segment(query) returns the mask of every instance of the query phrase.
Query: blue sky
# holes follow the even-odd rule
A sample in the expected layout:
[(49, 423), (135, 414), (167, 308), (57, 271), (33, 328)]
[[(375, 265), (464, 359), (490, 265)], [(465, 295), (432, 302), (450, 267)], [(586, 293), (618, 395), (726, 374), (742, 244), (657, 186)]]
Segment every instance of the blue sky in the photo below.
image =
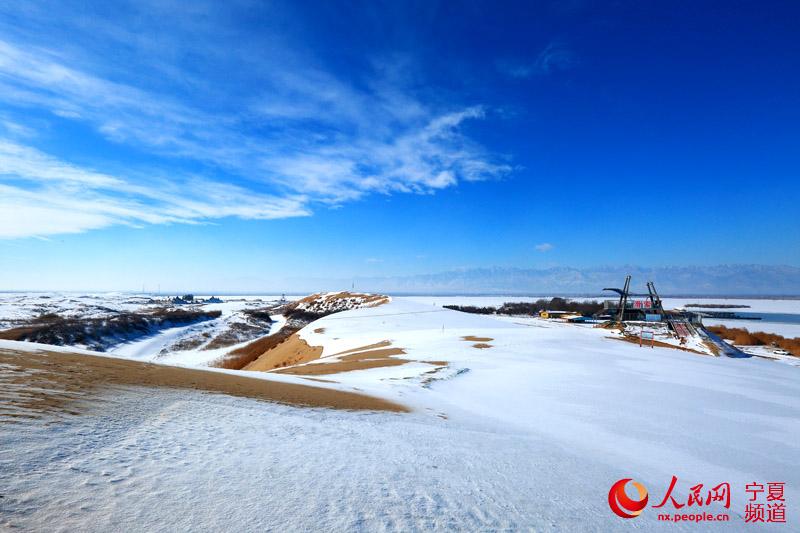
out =
[(747, 263), (800, 265), (800, 137), (800, 41), (797, 37), (800, 8), (795, 2), (585, 2), (575, 0), (558, 2), (128, 2), (8, 2), (0, 5), (0, 270), (5, 288), (50, 289), (214, 288), (249, 290), (280, 289), (284, 278), (396, 276), (487, 266), (539, 267), (637, 264), (654, 266)]

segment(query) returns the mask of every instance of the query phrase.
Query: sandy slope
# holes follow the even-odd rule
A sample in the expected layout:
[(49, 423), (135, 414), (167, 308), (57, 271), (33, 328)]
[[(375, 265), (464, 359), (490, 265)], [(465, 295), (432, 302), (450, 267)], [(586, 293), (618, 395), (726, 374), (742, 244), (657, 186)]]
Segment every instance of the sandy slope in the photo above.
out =
[(406, 411), (404, 407), (385, 400), (351, 392), (254, 378), (243, 375), (147, 363), (125, 359), (63, 352), (27, 351), (0, 348), (0, 368), (4, 369), (0, 377), (0, 421), (21, 417), (39, 417), (46, 412), (78, 414), (82, 409), (82, 403), (97, 395), (97, 389), (112, 386), (141, 386), (151, 388), (163, 387), (194, 390), (260, 399), (292, 405), (341, 409), (364, 409)]
[(260, 357), (251, 363), (244, 367), (244, 370), (261, 371), (266, 371), (288, 366), (296, 365), (316, 359), (322, 354), (322, 349), (318, 347), (312, 347), (295, 333), (276, 346), (263, 353)]

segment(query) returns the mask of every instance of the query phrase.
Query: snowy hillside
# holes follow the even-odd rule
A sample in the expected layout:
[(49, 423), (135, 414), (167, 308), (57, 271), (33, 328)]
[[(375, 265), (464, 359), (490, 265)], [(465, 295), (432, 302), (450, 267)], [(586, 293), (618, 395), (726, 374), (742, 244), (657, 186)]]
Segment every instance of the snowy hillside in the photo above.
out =
[(355, 293), (344, 291), (340, 292), (317, 293), (300, 299), (288, 305), (286, 310), (297, 310), (320, 315), (324, 315), (349, 310), (365, 307), (375, 307), (386, 303), (390, 300), (386, 295)]
[(285, 321), (277, 311), (282, 303), (277, 296), (231, 296), (222, 301), (218, 298), (200, 297), (189, 303), (175, 303), (172, 298), (116, 293), (92, 294), (56, 293), (2, 293), (0, 297), (0, 338), (36, 342), (96, 350), (135, 359), (204, 366), (211, 364), (227, 353), (257, 338), (279, 330)]
[[(649, 488), (651, 505), (661, 501), (674, 474), (676, 499), (686, 502), (691, 485), (731, 483), (731, 509), (715, 503), (701, 510), (730, 513), (730, 523), (713, 525), (716, 532), (741, 530), (749, 482), (786, 481), (786, 502), (800, 501), (800, 402), (800, 373), (797, 368), (765, 360), (713, 357), (662, 347), (648, 348), (624, 342), (602, 329), (541, 320), (464, 314), (417, 302), (395, 299), (385, 304), (332, 314), (307, 325), (296, 334), (317, 354), (305, 362), (268, 372), (239, 372), (264, 379), (366, 393), (411, 407), (413, 413), (361, 413), (298, 408), (187, 391), (119, 389), (87, 412), (54, 426), (24, 420), (0, 430), (0, 448), (3, 452), (1, 525), (69, 530), (157, 529), (167, 524), (177, 530), (263, 529), (304, 530), (618, 530), (623, 527), (661, 529), (655, 508), (628, 522), (614, 515), (607, 505), (607, 490), (618, 479), (632, 477)], [(787, 522), (800, 523), (800, 507), (787, 505)], [(669, 530), (697, 531), (697, 523), (671, 523)]]

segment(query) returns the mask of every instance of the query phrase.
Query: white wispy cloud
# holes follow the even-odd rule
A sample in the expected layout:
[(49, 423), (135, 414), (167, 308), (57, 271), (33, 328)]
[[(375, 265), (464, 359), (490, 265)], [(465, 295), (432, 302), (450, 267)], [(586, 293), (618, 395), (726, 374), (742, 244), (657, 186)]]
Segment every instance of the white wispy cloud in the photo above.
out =
[(132, 226), (169, 223), (200, 223), (231, 216), (248, 219), (271, 219), (310, 215), (303, 196), (278, 197), (256, 193), (230, 184), (195, 178), (172, 179), (168, 182), (157, 179), (131, 181), (60, 161), (35, 149), (0, 139), (0, 239), (75, 233), (120, 224)]
[[(465, 182), (499, 178), (513, 170), (505, 159), (492, 154), (462, 133), (465, 121), (486, 119), (487, 110), (479, 105), (431, 105), (418, 96), (399, 61), (375, 61), (374, 69), (357, 80), (340, 78), (320, 65), (311, 55), (284, 44), (278, 30), (264, 37), (271, 45), (269, 49), (207, 21), (225, 19), (208, 15), (223, 7), (200, 3), (190, 12), (170, 6), (128, 7), (140, 10), (143, 36), (102, 18), (89, 19), (68, 13), (50, 13), (34, 4), (24, 15), (37, 18), (36, 25), (68, 24), (69, 43), (39, 42), (9, 26), (0, 41), (0, 102), (9, 139), (0, 144), (0, 184), (4, 184), (6, 217), (26, 220), (59, 210), (65, 224), (4, 224), (0, 236), (14, 237), (88, 230), (115, 224), (190, 223), (222, 217), (271, 218), (309, 214), (316, 203), (334, 206), (371, 194), (427, 194)], [(123, 172), (97, 170), (56, 158), (36, 149), (35, 134), (24, 120), (30, 110), (50, 112), (53, 117), (85, 124), (110, 141), (155, 157), (169, 179), (154, 177), (146, 167)], [(134, 71), (81, 44), (82, 34), (114, 47), (141, 68)], [(201, 58), (191, 65), (205, 65), (216, 77), (210, 78), (178, 61), (188, 53)], [(79, 161), (96, 160), (95, 168), (118, 168), (129, 161), (110, 167), (96, 154), (79, 153)], [(91, 198), (96, 209), (71, 213), (81, 199)], [(235, 83), (226, 83), (217, 70), (243, 76)], [(198, 166), (215, 179), (189, 177)], [(147, 34), (162, 26), (169, 20), (170, 32)], [(229, 45), (221, 55), (219, 38)], [(16, 217), (24, 211), (32, 216)], [(25, 144), (18, 143), (25, 132)]]
[(536, 245), (534, 248), (538, 251), (543, 253), (552, 250), (554, 247), (554, 245), (550, 243), (544, 242), (546, 243), (541, 243)]
[(510, 172), (510, 165), (490, 161), (480, 148), (470, 143), (457, 129), (464, 120), (483, 117), (481, 108), (470, 108), (461, 111), (439, 116), (419, 128), (393, 138), (377, 139), (367, 136), (317, 147), (305, 152), (269, 158), (266, 165), (275, 170), (274, 178), (288, 187), (335, 202), (350, 200), (371, 192), (388, 193), (396, 192), (415, 193), (428, 193), (454, 185), (461, 179), (471, 181), (494, 178)]

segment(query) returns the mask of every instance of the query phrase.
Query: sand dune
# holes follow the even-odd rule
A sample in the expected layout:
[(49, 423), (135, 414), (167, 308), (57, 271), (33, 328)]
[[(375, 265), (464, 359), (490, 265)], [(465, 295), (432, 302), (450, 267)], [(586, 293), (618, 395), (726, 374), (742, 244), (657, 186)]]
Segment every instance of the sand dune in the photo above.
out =
[[(319, 349), (320, 353), (323, 348), (310, 346), (297, 336), (298, 341), (293, 347), (302, 350), (304, 355), (310, 358), (311, 364), (295, 363), (270, 370), (276, 373), (306, 376), (313, 375), (327, 375), (353, 371), (404, 365), (411, 362), (419, 362), (439, 367), (447, 366), (447, 362), (441, 361), (418, 361), (394, 356), (405, 355), (406, 351), (401, 348), (391, 346), (391, 342), (387, 340), (339, 352), (332, 356), (320, 359), (320, 355), (313, 356)], [(264, 358), (273, 357), (280, 358), (280, 354), (277, 348), (264, 355)]]
[(36, 418), (45, 413), (78, 414), (82, 408), (82, 401), (95, 399), (101, 389), (116, 386), (164, 387), (197, 390), (266, 400), (290, 405), (339, 409), (399, 411), (409, 411), (405, 407), (385, 400), (356, 393), (311, 386), (279, 382), (220, 372), (169, 366), (116, 358), (59, 352), (30, 352), (6, 349), (0, 349), (0, 367), (4, 368), (0, 376), (0, 421), (21, 417)]
[[(357, 352), (347, 351), (347, 355), (333, 358), (329, 361), (323, 361), (318, 363), (296, 366), (274, 370), (278, 373), (301, 375), (325, 375), (351, 371), (402, 365), (411, 362), (407, 359), (395, 358), (394, 355), (402, 355), (406, 352), (399, 348), (380, 348)], [(372, 346), (386, 346), (383, 342)]]
[(275, 369), (305, 363), (317, 359), (322, 355), (322, 348), (308, 345), (296, 332), (278, 344), (265, 352), (253, 362), (244, 367), (245, 370), (267, 371)]

